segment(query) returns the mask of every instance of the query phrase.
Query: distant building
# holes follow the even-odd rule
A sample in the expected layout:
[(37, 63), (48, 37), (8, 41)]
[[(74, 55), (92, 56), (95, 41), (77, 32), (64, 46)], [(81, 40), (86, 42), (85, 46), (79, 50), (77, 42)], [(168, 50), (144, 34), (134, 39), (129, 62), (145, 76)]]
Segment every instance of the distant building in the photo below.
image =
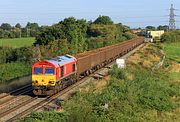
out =
[(160, 37), (164, 34), (164, 30), (160, 30), (158, 31), (148, 31), (148, 36), (151, 38), (156, 39), (160, 39)]

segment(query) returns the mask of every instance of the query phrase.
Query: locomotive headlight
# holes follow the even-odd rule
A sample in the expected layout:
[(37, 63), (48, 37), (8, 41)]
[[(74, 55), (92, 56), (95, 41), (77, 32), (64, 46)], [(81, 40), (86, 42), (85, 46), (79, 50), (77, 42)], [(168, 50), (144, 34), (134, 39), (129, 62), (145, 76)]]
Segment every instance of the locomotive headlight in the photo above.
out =
[(49, 81), (49, 84), (54, 84), (54, 81)]
[(31, 82), (33, 83), (32, 84), (34, 85), (38, 83), (38, 81), (36, 80)]
[(31, 82), (33, 83), (38, 83), (38, 81), (36, 80), (34, 81)]

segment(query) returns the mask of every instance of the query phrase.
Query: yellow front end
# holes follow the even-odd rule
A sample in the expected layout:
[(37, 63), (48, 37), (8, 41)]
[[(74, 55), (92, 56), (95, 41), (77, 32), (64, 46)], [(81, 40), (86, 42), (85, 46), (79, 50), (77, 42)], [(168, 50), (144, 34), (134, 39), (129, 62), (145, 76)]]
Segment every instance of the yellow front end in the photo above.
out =
[(56, 85), (56, 75), (52, 75), (48, 74), (42, 75), (43, 74), (39, 75), (41, 74), (37, 75), (33, 74), (35, 75), (32, 75), (32, 86), (40, 87), (43, 86), (48, 87), (52, 87)]

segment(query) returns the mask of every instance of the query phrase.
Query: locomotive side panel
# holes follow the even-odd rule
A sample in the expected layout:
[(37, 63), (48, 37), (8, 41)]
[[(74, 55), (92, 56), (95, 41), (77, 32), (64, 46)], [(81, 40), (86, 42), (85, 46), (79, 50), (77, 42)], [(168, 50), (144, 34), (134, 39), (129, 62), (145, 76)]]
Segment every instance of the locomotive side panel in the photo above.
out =
[(65, 77), (75, 72), (76, 72), (76, 70), (73, 65), (76, 63), (74, 62), (66, 64), (64, 66), (64, 77)]

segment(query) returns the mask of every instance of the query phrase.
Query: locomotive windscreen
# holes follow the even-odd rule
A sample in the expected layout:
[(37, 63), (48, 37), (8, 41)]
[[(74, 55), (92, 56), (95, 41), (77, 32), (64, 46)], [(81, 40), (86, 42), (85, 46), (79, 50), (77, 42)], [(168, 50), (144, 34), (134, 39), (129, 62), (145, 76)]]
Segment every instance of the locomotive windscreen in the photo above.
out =
[(34, 74), (42, 74), (43, 73), (43, 69), (41, 68), (39, 68), (35, 67), (34, 70)]
[(45, 74), (54, 74), (54, 68), (46, 68), (45, 70)]

